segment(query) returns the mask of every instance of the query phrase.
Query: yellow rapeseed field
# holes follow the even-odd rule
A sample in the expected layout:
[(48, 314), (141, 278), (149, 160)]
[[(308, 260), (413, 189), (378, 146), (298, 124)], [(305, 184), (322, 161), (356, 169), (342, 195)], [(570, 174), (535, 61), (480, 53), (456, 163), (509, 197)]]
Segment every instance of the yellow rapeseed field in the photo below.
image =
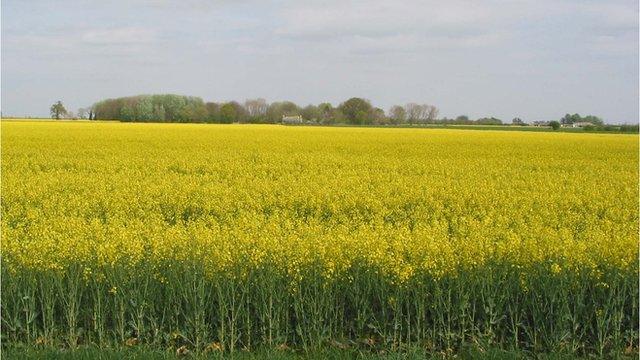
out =
[[(139, 123), (4, 121), (2, 125), (2, 298), (6, 321), (2, 326), (10, 341), (33, 341), (44, 338), (54, 343), (123, 343), (132, 337), (151, 344), (177, 345), (176, 332), (195, 350), (213, 342), (225, 349), (284, 343), (303, 347), (323, 344), (336, 339), (369, 337), (386, 344), (410, 343), (437, 349), (456, 348), (476, 337), (490, 342), (536, 350), (565, 348), (586, 353), (616, 351), (637, 335), (638, 217), (638, 136), (630, 135), (428, 129), (297, 127), (262, 125), (143, 124)], [(32, 306), (33, 319), (25, 318), (23, 306)]]

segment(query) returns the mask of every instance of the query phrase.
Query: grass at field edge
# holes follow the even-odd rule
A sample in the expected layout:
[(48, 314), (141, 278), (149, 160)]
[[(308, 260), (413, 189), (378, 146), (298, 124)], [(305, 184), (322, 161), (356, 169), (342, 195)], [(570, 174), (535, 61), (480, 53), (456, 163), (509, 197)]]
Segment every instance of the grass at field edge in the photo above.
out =
[(136, 121), (130, 122), (114, 120), (89, 120), (85, 119), (77, 120), (65, 119), (57, 120), (46, 118), (22, 118), (6, 117), (0, 119), (6, 122), (17, 121), (15, 122), (29, 121), (63, 123), (116, 123), (139, 124), (174, 124), (219, 125), (278, 125), (290, 127), (311, 127), (356, 128), (404, 129), (436, 129), (459, 130), (475, 130), (537, 132), (573, 133), (588, 134), (607, 134), (630, 135), (638, 135), (638, 132), (634, 131), (604, 130), (586, 130), (582, 128), (561, 127), (560, 129), (556, 130), (546, 126), (516, 126), (507, 124), (499, 125), (471, 125), (449, 124), (436, 124), (414, 125), (405, 124), (399, 125), (378, 125), (372, 124), (368, 125), (348, 124), (292, 124), (270, 123), (234, 123), (230, 124), (198, 122), (189, 123), (171, 122), (162, 122), (156, 121), (140, 122)]
[[(520, 351), (509, 351), (496, 348), (483, 349), (475, 348), (469, 348), (455, 354), (430, 353), (416, 348), (395, 352), (381, 352), (377, 353), (353, 349), (344, 350), (333, 348), (327, 348), (304, 352), (289, 350), (265, 349), (248, 352), (238, 351), (232, 354), (219, 352), (195, 354), (191, 353), (179, 356), (172, 349), (162, 350), (144, 347), (126, 348), (112, 348), (102, 349), (94, 347), (81, 347), (74, 350), (53, 348), (31, 347), (16, 346), (2, 349), (2, 359), (66, 359), (73, 360), (106, 359), (152, 359), (156, 360), (183, 359), (267, 359), (283, 360), (304, 359), (372, 359), (386, 360), (391, 359), (479, 359), (525, 359), (534, 358), (544, 360), (584, 359), (571, 353), (536, 354)], [(613, 356), (610, 358), (623, 359), (637, 358), (638, 354), (636, 354)]]

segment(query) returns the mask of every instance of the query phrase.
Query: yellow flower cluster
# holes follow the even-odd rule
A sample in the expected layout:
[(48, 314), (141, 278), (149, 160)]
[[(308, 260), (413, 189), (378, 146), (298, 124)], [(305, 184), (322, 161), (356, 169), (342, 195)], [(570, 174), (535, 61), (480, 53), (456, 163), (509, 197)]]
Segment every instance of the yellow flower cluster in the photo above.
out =
[(212, 274), (271, 267), (300, 280), (311, 271), (330, 279), (338, 277), (354, 266), (368, 266), (402, 283), (418, 274), (453, 275), (460, 269), (481, 267), (491, 262), (526, 268), (542, 263), (554, 273), (611, 266), (626, 271), (637, 271), (638, 243), (638, 137), (633, 135), (612, 135), (492, 131), (220, 125), (89, 123), (2, 121), (2, 259), (8, 271), (65, 271), (70, 265), (85, 267), (84, 276), (94, 276), (113, 266), (134, 267), (143, 263), (162, 277), (156, 267), (195, 262)]

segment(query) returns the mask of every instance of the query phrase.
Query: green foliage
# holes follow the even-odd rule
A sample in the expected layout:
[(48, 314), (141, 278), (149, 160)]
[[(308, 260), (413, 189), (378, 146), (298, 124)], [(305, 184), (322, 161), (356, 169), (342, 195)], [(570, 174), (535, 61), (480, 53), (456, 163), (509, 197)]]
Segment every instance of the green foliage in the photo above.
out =
[(464, 115), (460, 115), (455, 119), (455, 123), (460, 124), (466, 124), (471, 122), (471, 121), (468, 116)]
[(603, 125), (603, 120), (598, 117), (591, 115), (587, 115), (589, 116), (585, 116), (582, 120), (584, 122), (589, 122), (595, 126), (599, 126)]
[[(276, 360), (330, 360), (347, 359), (392, 360), (435, 360), (458, 359), (476, 360), (480, 359), (505, 360), (525, 359), (533, 357), (531, 353), (519, 350), (504, 350), (494, 346), (485, 346), (478, 344), (472, 344), (456, 353), (448, 353), (429, 351), (419, 346), (399, 348), (393, 351), (369, 349), (360, 347), (345, 347), (343, 343), (336, 342), (320, 349), (316, 349), (305, 351), (279, 346), (272, 348), (262, 348), (230, 353), (210, 352), (189, 352), (186, 358), (191, 359)], [(5, 348), (4, 355), (10, 359), (90, 360), (96, 359), (107, 360), (135, 359), (174, 360), (179, 357), (175, 348), (163, 349), (156, 349), (145, 346), (121, 347), (102, 349), (97, 347), (85, 346), (75, 349), (62, 349), (49, 346), (21, 346)], [(543, 360), (569, 360), (583, 358), (570, 352), (549, 354), (536, 354), (536, 359)], [(621, 359), (635, 359), (637, 354), (621, 355)]]
[(475, 123), (479, 125), (502, 125), (502, 121), (501, 120), (494, 117), (486, 118), (487, 117), (483, 118), (477, 119)]
[[(269, 104), (263, 99), (250, 99), (245, 101), (243, 105), (234, 101), (225, 104), (212, 102), (203, 103), (202, 98), (169, 94), (163, 95), (143, 95), (102, 100), (92, 106), (92, 119), (149, 122), (196, 122), (219, 123), (281, 123), (283, 116), (301, 116), (307, 123), (328, 124), (373, 125), (422, 125), (431, 124), (454, 125), (488, 125), (497, 126), (503, 124), (502, 120), (494, 117), (484, 117), (474, 120), (463, 114), (454, 119), (437, 118), (439, 111), (434, 105), (410, 103), (403, 106), (395, 105), (390, 108), (387, 115), (383, 110), (373, 106), (368, 100), (355, 97), (348, 99), (335, 108), (329, 103), (322, 103), (318, 105), (309, 105), (303, 108), (290, 101), (273, 102)], [(567, 114), (558, 122), (563, 125), (585, 122), (593, 125), (583, 131), (594, 131), (635, 132), (628, 126), (616, 126), (604, 125), (603, 120), (597, 116), (589, 115), (583, 117), (578, 114)], [(52, 117), (59, 118), (65, 115), (67, 111), (55, 113), (53, 105), (51, 109)], [(512, 125), (527, 125), (521, 118), (513, 118)]]
[(185, 106), (181, 108), (177, 115), (176, 120), (179, 122), (205, 122), (208, 116), (207, 110), (204, 104), (201, 99), (194, 99), (189, 101)]
[(168, 94), (169, 95), (143, 95), (137, 96), (103, 100), (93, 105), (95, 115), (94, 118), (101, 120), (114, 120), (144, 122), (152, 121), (183, 122), (201, 122), (206, 120), (208, 115), (204, 102), (200, 98)]
[(154, 105), (152, 102), (150, 97), (144, 97), (137, 102), (135, 109), (135, 117), (137, 120), (146, 122), (154, 119)]
[(320, 109), (316, 106), (312, 105), (308, 105), (301, 110), (300, 115), (302, 115), (303, 119), (307, 120), (308, 121), (317, 121), (321, 118), (321, 114)]
[(197, 262), (187, 262), (125, 269), (118, 266), (109, 269), (108, 278), (103, 281), (87, 280), (72, 271), (58, 275), (26, 272), (20, 274), (2, 273), (3, 329), (4, 342), (11, 344), (37, 344), (73, 348), (91, 345), (105, 347), (132, 345), (160, 349), (186, 347), (196, 352), (210, 351), (212, 347), (229, 353), (244, 349), (275, 348), (282, 344), (291, 349), (311, 350), (329, 347), (349, 348), (375, 352), (392, 351), (421, 344), (430, 352), (460, 352), (472, 344), (537, 353), (552, 352), (567, 352), (579, 355), (596, 354), (607, 357), (621, 355), (638, 334), (637, 280), (633, 273), (620, 273), (613, 269), (602, 269), (602, 281), (580, 273), (554, 273), (547, 265), (526, 269), (526, 280), (523, 284), (523, 271), (497, 263), (483, 269), (467, 270), (454, 277), (436, 278), (427, 275), (416, 277), (408, 284), (400, 285), (366, 264), (355, 264), (344, 279), (327, 279), (310, 275), (291, 289), (294, 280), (276, 268), (265, 267), (251, 270), (237, 269), (241, 277), (230, 276), (234, 272), (208, 277)]
[(401, 124), (405, 122), (406, 120), (406, 111), (404, 107), (396, 105), (395, 105), (390, 108), (389, 113), (389, 117), (392, 124)]
[(162, 104), (158, 104), (153, 106), (153, 111), (151, 120), (155, 120), (160, 122), (164, 122), (165, 120), (165, 112), (164, 107)]
[(322, 103), (318, 105), (319, 116), (320, 118), (320, 122), (324, 124), (328, 124), (335, 123), (335, 115), (336, 109), (329, 103)]
[(347, 120), (351, 124), (371, 124), (369, 113), (372, 108), (370, 102), (364, 99), (360, 98), (353, 97), (344, 102), (338, 107)]
[(122, 121), (129, 122), (135, 120), (136, 120), (136, 116), (134, 108), (129, 104), (125, 104), (120, 110), (120, 117), (119, 117)]
[(217, 103), (211, 102), (207, 102), (206, 104), (205, 102), (205, 107), (207, 114), (206, 118), (206, 122), (213, 123), (221, 123), (220, 112), (221, 105)]
[(616, 130), (615, 128), (621, 132), (636, 133), (636, 135), (639, 131), (639, 125), (637, 124), (635, 125), (621, 125), (617, 127), (612, 126), (613, 129), (614, 127), (614, 131)]
[(269, 123), (280, 123), (283, 116), (295, 116), (301, 114), (300, 108), (294, 103), (289, 101), (285, 101), (281, 102), (275, 102), (270, 104), (267, 110), (266, 114), (266, 118)]
[(550, 124), (549, 125), (554, 131), (560, 129), (561, 125), (558, 121), (552, 121), (548, 123)]
[(369, 116), (372, 124), (386, 124), (388, 123), (388, 119), (385, 115), (384, 110), (381, 109), (376, 107), (377, 108), (372, 108), (370, 112), (369, 111)]
[(68, 112), (64, 106), (61, 101), (57, 101), (57, 102), (53, 104), (50, 108), (50, 113), (52, 118), (58, 120), (62, 117), (66, 116)]
[(575, 113), (576, 114), (565, 114), (565, 116), (560, 119), (560, 124), (565, 125), (570, 125), (576, 123), (586, 122), (590, 123), (595, 126), (603, 126), (603, 120), (596, 116), (592, 115), (588, 115), (582, 118), (579, 114)]
[(235, 104), (229, 103), (225, 103), (220, 109), (220, 117), (221, 123), (232, 123), (237, 121), (238, 115), (237, 107), (233, 105)]

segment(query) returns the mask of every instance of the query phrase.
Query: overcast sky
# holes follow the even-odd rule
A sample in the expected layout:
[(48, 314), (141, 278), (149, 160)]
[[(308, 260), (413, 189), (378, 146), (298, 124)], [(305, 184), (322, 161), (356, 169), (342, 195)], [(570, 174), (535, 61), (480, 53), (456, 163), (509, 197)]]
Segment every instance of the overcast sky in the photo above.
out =
[(105, 98), (139, 94), (172, 93), (199, 96), (208, 102), (264, 97), (267, 101), (290, 100), (302, 105), (327, 101), (336, 105), (352, 96), (364, 97), (386, 111), (391, 105), (415, 102), (437, 105), (442, 116), (495, 116), (507, 121), (518, 115), (526, 121), (557, 119), (567, 112), (602, 116), (609, 123), (638, 123), (638, 1), (552, 1), (548, 0), (498, 1), (211, 1), (78, 1), (2, 0), (1, 98), (3, 115), (48, 116), (48, 107), (60, 98), (72, 111)]

